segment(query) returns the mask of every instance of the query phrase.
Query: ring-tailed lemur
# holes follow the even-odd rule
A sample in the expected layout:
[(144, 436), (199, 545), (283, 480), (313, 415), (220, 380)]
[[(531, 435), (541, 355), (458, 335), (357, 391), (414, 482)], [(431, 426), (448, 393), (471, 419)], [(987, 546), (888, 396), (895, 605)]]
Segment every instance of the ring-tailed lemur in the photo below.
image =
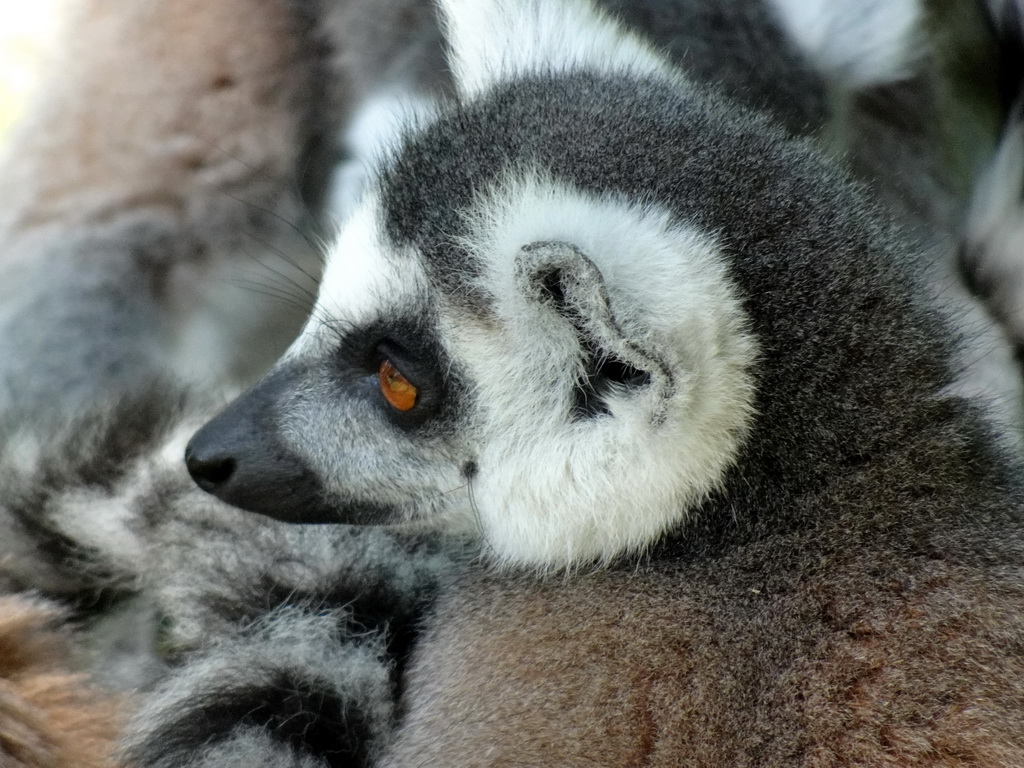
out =
[[(321, 180), (329, 175), (322, 141), (354, 108), (375, 94), (347, 140), (357, 155), (371, 155), (388, 101), (445, 90), (436, 31), (421, 2), (397, 0), (385, 10), (352, 0), (300, 8), (273, 0), (234, 0), (239, 6), (196, 7), (193, 22), (201, 37), (186, 36), (177, 6), (149, 12), (88, 4), (79, 7), (74, 46), (105, 51), (104, 34), (134, 41), (121, 51), (127, 65), (71, 47), (73, 81), (47, 91), (5, 158), (0, 243), (0, 442), (15, 469), (30, 468), (18, 487), (34, 483), (51, 447), (67, 465), (67, 448), (96, 454), (79, 435), (76, 415), (105, 400), (149, 403), (151, 382), (178, 377), (237, 387), (258, 371), (296, 326), (288, 311), (275, 311), (274, 300), (308, 303), (309, 277), (283, 263), (271, 267), (286, 285), (251, 287), (258, 262), (279, 251), (296, 254), (296, 178), (314, 201), (323, 196)], [(966, 349), (960, 388), (991, 402), (1004, 425), (1019, 423), (1020, 388), (1015, 365), (997, 331), (950, 282), (959, 185), (948, 158), (964, 154), (946, 141), (954, 126), (946, 87), (917, 29), (918, 5), (864, 14), (913, 46), (883, 45), (857, 14), (788, 4), (606, 2), (636, 29), (659, 30), (659, 41), (696, 80), (714, 82), (730, 96), (755, 109), (767, 108), (795, 134), (815, 134), (918, 232), (974, 344)], [(15, 583), (74, 593), (83, 585), (77, 569), (61, 574), (62, 533), (34, 504), (10, 504), (0, 519), (0, 534), (15, 553)], [(226, 63), (216, 55), (232, 36), (259, 41)], [(145, 108), (119, 84), (126, 71), (145, 93)], [(176, 68), (175, 52), (186, 47), (200, 67)], [(410, 22), (409, 29), (377, 19), (376, 10)], [(205, 105), (183, 133), (182, 122), (198, 105)], [(126, 426), (127, 443), (148, 424)], [(902, 114), (906, 98), (912, 98), (916, 114)], [(116, 440), (101, 448), (117, 460)], [(111, 122), (128, 115), (130, 131)], [(770, 56), (778, 73), (757, 64)], [(361, 178), (350, 163), (342, 176)], [(353, 186), (342, 184), (343, 206)], [(85, 132), (100, 143), (77, 142)], [(786, 45), (786, 33), (805, 47)]]
[[(190, 492), (164, 463), (182, 436), (136, 468), (128, 458), (148, 451), (161, 429), (119, 440), (117, 415), (89, 424), (97, 445), (110, 438), (124, 462), (86, 464), (88, 487), (72, 498), (45, 494), (61, 467), (43, 468), (18, 503), (66, 503), (75, 536), (141, 579), (169, 614), (168, 640), (185, 661), (145, 702), (128, 743), (136, 765), (543, 764), (1012, 764), (1022, 759), (1023, 661), (1012, 641), (1022, 633), (1019, 472), (973, 405), (954, 394), (956, 339), (931, 301), (917, 256), (943, 226), (904, 198), (902, 166), (872, 168), (863, 137), (885, 135), (878, 156), (919, 160), (915, 131), (872, 114), (856, 123), (854, 168), (895, 211), (897, 222), (826, 156), (836, 94), (881, 88), (916, 71), (910, 43), (920, 22), (917, 3), (869, 4), (848, 19), (825, 4), (626, 4), (620, 7), (647, 37), (631, 34), (580, 0), (444, 3), (459, 99), (410, 126), (379, 168), (333, 249), (313, 320), (273, 373), (192, 440), (189, 466), (201, 484), (233, 503), (295, 521), (397, 522), (445, 531), (443, 539), (395, 538), (375, 528), (292, 527), (240, 516)], [(143, 535), (126, 546), (88, 529), (90, 520), (121, 522)], [(708, 39), (723, 45), (714, 61), (697, 54)], [(750, 68), (768, 56), (787, 76)], [(698, 42), (690, 14), (707, 22)]]
[[(914, 239), (814, 144), (783, 129), (807, 106), (750, 87), (747, 108), (580, 0), (442, 2), (459, 100), (406, 130), (332, 247), (316, 308), (301, 337), (264, 380), (201, 430), (187, 448), (188, 467), (200, 486), (234, 505), (293, 522), (395, 524), (478, 541), (495, 569), (468, 563), (425, 614), (401, 681), (402, 708), (397, 730), (373, 745), (381, 765), (681, 765), (1011, 764), (1024, 760), (1023, 618), (1020, 470), (972, 403), (951, 394), (957, 341), (928, 294)], [(313, 710), (300, 669), (321, 674), (329, 729), (303, 741), (283, 715), (317, 723), (308, 707), (253, 708), (258, 697), (229, 678), (220, 697), (190, 703), (232, 664), (217, 647), (176, 677), (144, 718), (135, 754), (145, 765), (169, 765), (160, 745), (206, 766), (260, 753), (254, 740), (280, 729), (280, 765), (354, 754), (380, 721), (382, 680), (336, 680), (342, 658), (297, 667), (290, 655), (263, 691), (297, 688)], [(865, 33), (837, 38), (827, 6), (770, 5), (801, 44), (866, 81), (905, 75), (916, 3), (877, 4), (853, 14)], [(301, 648), (316, 618), (278, 613), (245, 636), (256, 669), (266, 669), (274, 648)], [(239, 695), (238, 721), (203, 753), (182, 748), (191, 723)], [(320, 649), (342, 646), (334, 635), (316, 641)]]

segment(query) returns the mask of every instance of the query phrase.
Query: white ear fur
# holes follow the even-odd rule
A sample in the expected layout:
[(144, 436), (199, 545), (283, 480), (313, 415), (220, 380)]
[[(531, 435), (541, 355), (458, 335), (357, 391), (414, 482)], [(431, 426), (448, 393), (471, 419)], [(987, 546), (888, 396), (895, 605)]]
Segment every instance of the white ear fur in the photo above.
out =
[[(479, 435), (472, 515), (452, 508), (446, 524), (451, 530), (479, 531), (495, 561), (547, 570), (609, 561), (620, 554), (645, 549), (671, 527), (684, 522), (695, 504), (715, 488), (737, 455), (753, 418), (755, 343), (716, 240), (680, 223), (666, 210), (613, 196), (601, 197), (574, 190), (537, 172), (509, 176), (482, 197), (467, 216), (470, 231), (462, 245), (489, 266), (480, 279), (480, 289), (493, 297), (493, 318), (483, 322), (469, 316), (441, 316), (441, 333), (475, 385)], [(624, 344), (610, 350), (630, 365), (645, 366), (635, 355), (641, 353), (669, 369), (639, 392), (609, 398), (610, 416), (577, 420), (571, 416), (572, 383), (576, 373), (568, 364), (580, 354), (577, 334), (551, 319), (551, 307), (537, 301), (537, 290), (523, 290), (523, 246), (540, 242), (571, 244), (600, 274), (600, 280), (579, 280), (579, 291), (598, 285), (607, 297), (572, 298), (573, 286), (566, 288), (567, 303), (600, 308), (606, 302)], [(555, 261), (563, 256), (533, 252)]]
[(464, 95), (474, 95), (496, 82), (534, 73), (586, 70), (605, 72), (619, 72), (681, 80), (681, 76), (664, 58), (606, 14), (594, 7), (590, 0), (438, 0), (447, 35), (450, 62), (458, 88)]
[(857, 88), (894, 82), (910, 76), (924, 49), (924, 10), (921, 0), (770, 0), (790, 37), (818, 68), (845, 86)]
[[(644, 387), (652, 404), (651, 421), (658, 424), (664, 417), (664, 408), (672, 393), (672, 376), (668, 366), (651, 351), (643, 349), (635, 340), (630, 340), (616, 322), (601, 272), (592, 261), (570, 242), (543, 241), (524, 246), (516, 260), (524, 295), (537, 294), (542, 302), (552, 305), (556, 312), (571, 322), (577, 332), (601, 354), (647, 376), (647, 382)], [(558, 287), (562, 294), (557, 299), (548, 293), (549, 287), (543, 284), (546, 276), (558, 274)]]

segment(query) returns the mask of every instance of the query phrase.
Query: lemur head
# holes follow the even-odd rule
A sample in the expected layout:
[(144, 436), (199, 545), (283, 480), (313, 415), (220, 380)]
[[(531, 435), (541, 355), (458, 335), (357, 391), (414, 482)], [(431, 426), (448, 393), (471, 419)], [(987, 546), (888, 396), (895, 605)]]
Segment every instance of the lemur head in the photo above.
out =
[(431, 254), (389, 237), (381, 195), (371, 195), (347, 224), (331, 252), (316, 312), (299, 341), (266, 379), (203, 429), (190, 445), (189, 466), (201, 486), (235, 505), (291, 521), (418, 525), (478, 535), (499, 560), (548, 567), (597, 561), (651, 543), (715, 486), (735, 454), (751, 417), (753, 347), (714, 241), (684, 226), (658, 206), (582, 193), (525, 168), (480, 194), (463, 215), (462, 233)]
[[(201, 430), (188, 447), (187, 465), (200, 485), (229, 503), (289, 521), (408, 525), (476, 535), (499, 562), (553, 569), (603, 561), (646, 547), (680, 524), (719, 486), (744, 445), (755, 418), (755, 367), (759, 354), (738, 283), (720, 215), (737, 221), (727, 234), (758, 247), (790, 247), (789, 229), (827, 220), (784, 200), (786, 193), (809, 200), (823, 184), (801, 165), (804, 149), (791, 147), (769, 125), (693, 88), (668, 62), (582, 0), (446, 0), (443, 5), (460, 99), (406, 134), (377, 171), (375, 181), (331, 248), (315, 311), (299, 339), (265, 379)], [(754, 180), (749, 200), (736, 200), (743, 183), (728, 184), (747, 171)]]

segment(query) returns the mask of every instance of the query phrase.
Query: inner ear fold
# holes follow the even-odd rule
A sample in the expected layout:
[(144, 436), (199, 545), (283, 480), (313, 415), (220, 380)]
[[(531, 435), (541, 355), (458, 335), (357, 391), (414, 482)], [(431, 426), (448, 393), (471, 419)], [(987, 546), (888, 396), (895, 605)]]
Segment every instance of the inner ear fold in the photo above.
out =
[(660, 421), (674, 386), (672, 373), (664, 358), (641, 334), (625, 331), (615, 317), (603, 275), (594, 263), (574, 245), (565, 242), (545, 241), (524, 246), (519, 253), (517, 268), (521, 288), (528, 297), (548, 306), (573, 327), (584, 356), (584, 372), (575, 389), (574, 415), (581, 418), (609, 413), (607, 397), (617, 391), (629, 390), (643, 393), (650, 401), (653, 420)]

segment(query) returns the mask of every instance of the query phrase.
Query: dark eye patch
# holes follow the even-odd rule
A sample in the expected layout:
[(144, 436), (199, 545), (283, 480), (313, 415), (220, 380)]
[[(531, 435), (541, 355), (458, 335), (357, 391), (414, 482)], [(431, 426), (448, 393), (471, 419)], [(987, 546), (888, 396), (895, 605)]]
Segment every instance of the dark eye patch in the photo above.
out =
[[(379, 319), (363, 325), (338, 329), (338, 343), (334, 355), (334, 377), (341, 388), (340, 397), (358, 396), (366, 399), (379, 408), (388, 420), (400, 427), (409, 429), (423, 426), (443, 415), (446, 410), (448, 388), (446, 380), (448, 366), (440, 345), (424, 321), (397, 317)], [(417, 389), (415, 405), (406, 411), (398, 410), (386, 400), (380, 389), (380, 369), (385, 360)]]

